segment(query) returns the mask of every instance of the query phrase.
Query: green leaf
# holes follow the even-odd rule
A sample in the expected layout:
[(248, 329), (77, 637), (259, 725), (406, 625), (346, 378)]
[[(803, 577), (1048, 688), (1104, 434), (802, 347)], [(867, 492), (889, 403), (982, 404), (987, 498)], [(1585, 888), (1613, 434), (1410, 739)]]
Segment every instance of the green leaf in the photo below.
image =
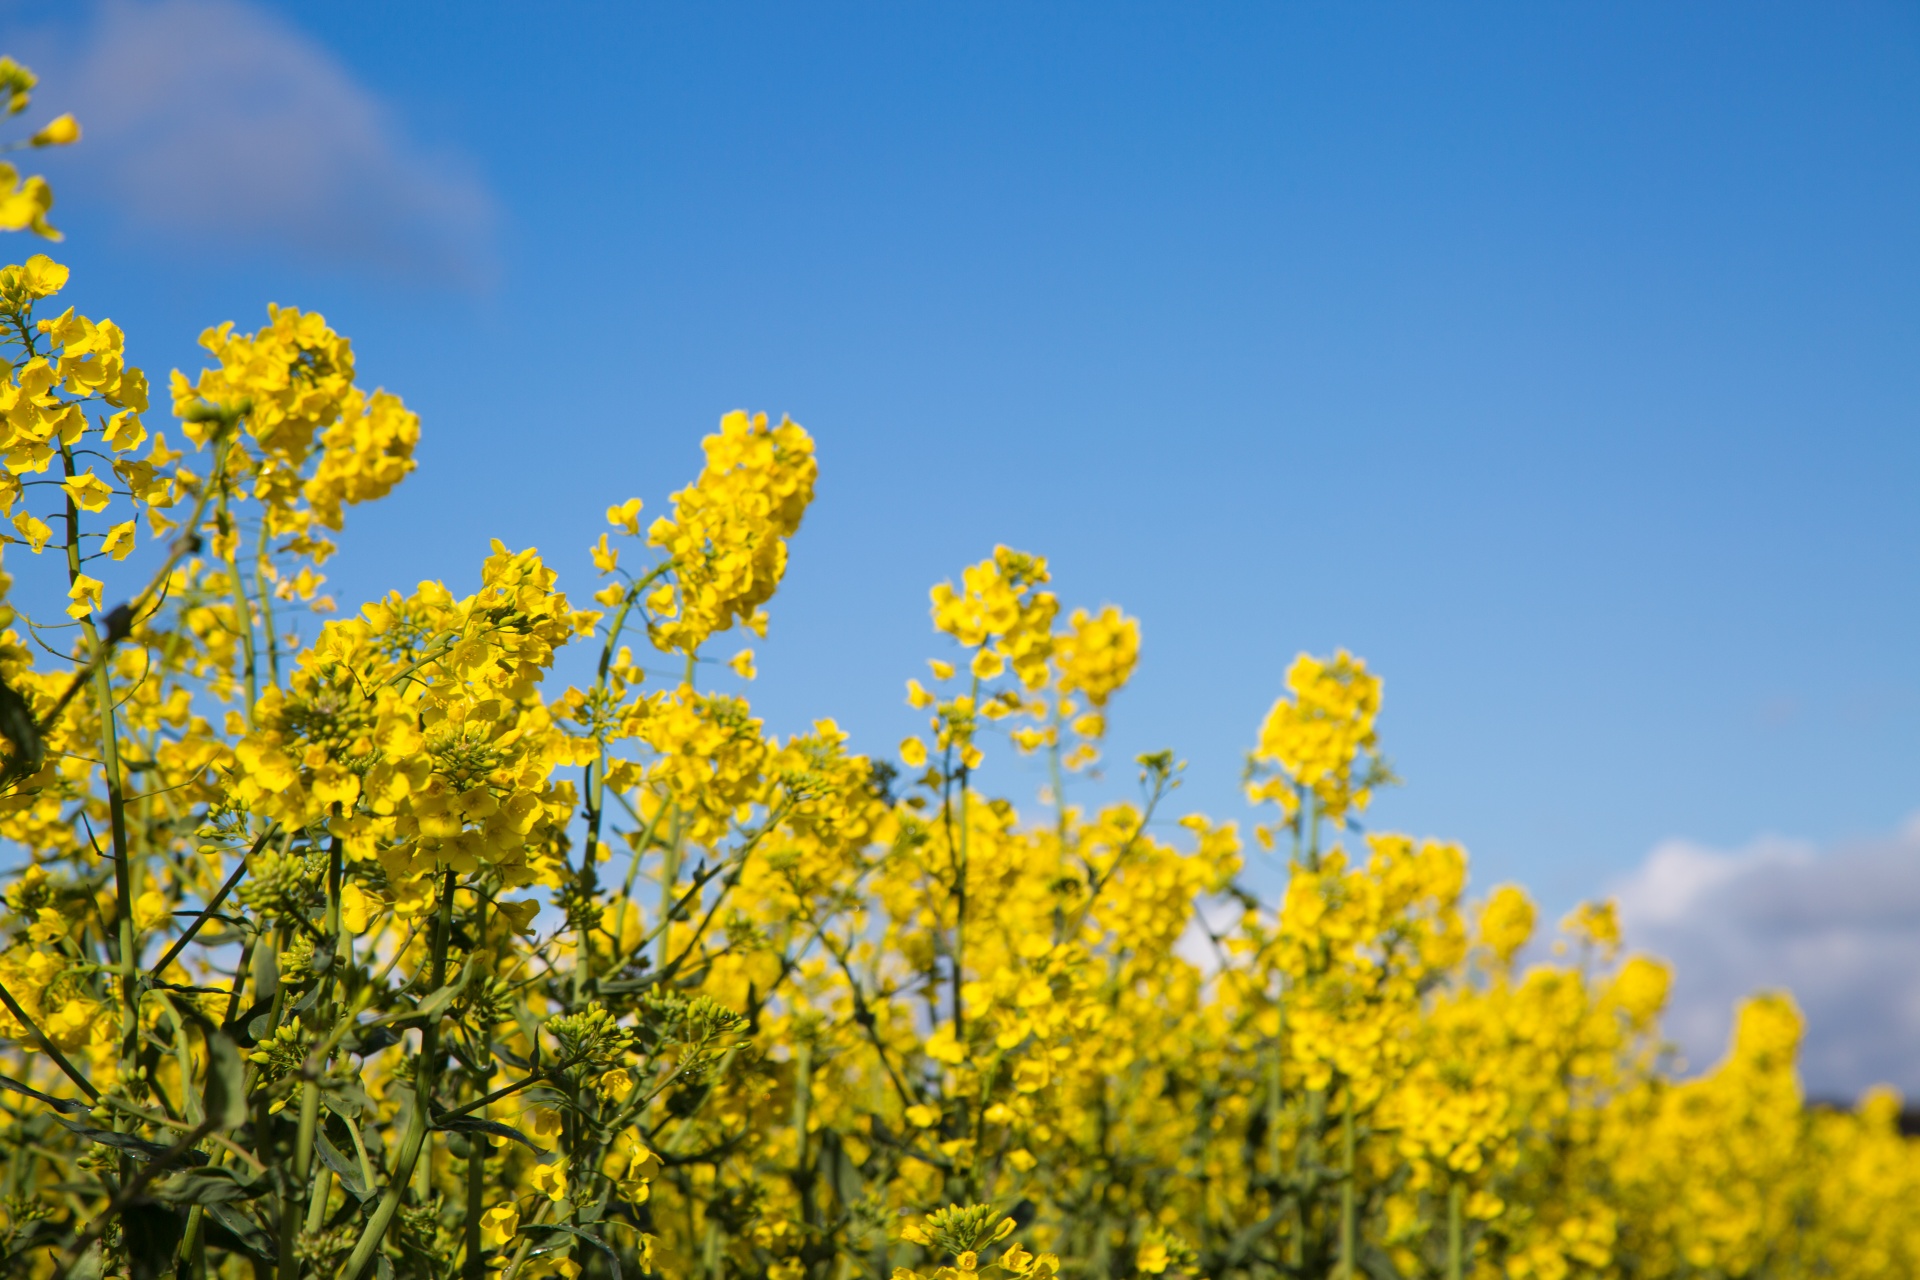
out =
[(321, 1098), (328, 1110), (344, 1119), (356, 1117), (372, 1109), (372, 1101), (358, 1085), (350, 1082), (334, 1081), (323, 1084), (321, 1088)]
[(435, 1130), (466, 1133), (481, 1133), (518, 1142), (539, 1154), (546, 1155), (546, 1151), (535, 1144), (520, 1131), (505, 1124), (469, 1115), (442, 1116), (435, 1119), (433, 1126)]
[(44, 1093), (6, 1075), (0, 1073), (0, 1087), (35, 1099), (64, 1114), (72, 1115), (90, 1112), (90, 1107), (83, 1103), (67, 1099), (61, 1099)]
[[(167, 1154), (171, 1149), (170, 1145), (151, 1142), (131, 1134), (103, 1130), (55, 1116), (58, 1123), (81, 1137), (98, 1144), (140, 1155), (151, 1159)], [(207, 1158), (203, 1153), (189, 1151), (182, 1157), (186, 1163), (204, 1163)]]
[(148, 1202), (137, 1202), (127, 1206), (121, 1213), (122, 1239), (128, 1255), (132, 1280), (158, 1280), (172, 1271), (174, 1255), (184, 1231), (183, 1216), (171, 1208)]
[(252, 1199), (269, 1189), (266, 1181), (242, 1167), (218, 1167), (208, 1166), (189, 1170), (167, 1181), (155, 1190), (154, 1196), (171, 1204), (189, 1204), (212, 1205)]
[(366, 1025), (375, 1026), (413, 1021), (428, 1021), (439, 1014), (458, 997), (465, 988), (473, 971), (473, 962), (469, 961), (456, 980), (428, 994), (413, 1009), (398, 1011), (373, 1020)]
[(357, 1162), (350, 1160), (328, 1137), (323, 1130), (315, 1128), (315, 1149), (321, 1160), (340, 1180), (343, 1187), (358, 1200), (365, 1201), (374, 1194), (362, 1181)]
[(1405, 1280), (1388, 1253), (1376, 1244), (1367, 1241), (1360, 1246), (1357, 1259), (1360, 1269), (1372, 1280)]
[(207, 1121), (219, 1128), (228, 1130), (237, 1128), (247, 1120), (247, 1101), (244, 1088), (244, 1065), (238, 1048), (230, 1037), (220, 1031), (207, 1036), (208, 1058), (207, 1078), (204, 1091), (204, 1108)]
[(832, 1187), (843, 1209), (859, 1203), (864, 1197), (863, 1182), (860, 1171), (845, 1149), (838, 1134), (832, 1130), (825, 1130), (818, 1158), (818, 1171), (825, 1182)]
[(214, 1204), (205, 1207), (206, 1216), (225, 1230), (238, 1248), (264, 1263), (271, 1262), (275, 1252), (269, 1239), (261, 1229), (241, 1212), (227, 1204)]
[(585, 1241), (605, 1254), (609, 1261), (613, 1280), (623, 1280), (617, 1253), (601, 1238), (585, 1231), (565, 1224), (555, 1223), (529, 1223), (522, 1225), (521, 1231), (538, 1230), (547, 1230), (564, 1232)]
[(30, 707), (19, 692), (0, 681), (0, 734), (14, 747), (14, 754), (7, 771), (17, 776), (32, 773), (40, 767), (44, 757), (44, 744)]

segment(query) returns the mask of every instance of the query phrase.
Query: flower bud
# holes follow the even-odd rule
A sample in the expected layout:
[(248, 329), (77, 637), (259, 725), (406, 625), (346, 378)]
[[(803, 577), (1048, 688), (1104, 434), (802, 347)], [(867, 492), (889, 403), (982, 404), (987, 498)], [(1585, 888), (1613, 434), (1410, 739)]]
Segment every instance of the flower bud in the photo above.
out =
[(40, 147), (69, 145), (79, 140), (81, 136), (81, 129), (73, 115), (64, 114), (51, 121), (29, 140), (31, 146)]

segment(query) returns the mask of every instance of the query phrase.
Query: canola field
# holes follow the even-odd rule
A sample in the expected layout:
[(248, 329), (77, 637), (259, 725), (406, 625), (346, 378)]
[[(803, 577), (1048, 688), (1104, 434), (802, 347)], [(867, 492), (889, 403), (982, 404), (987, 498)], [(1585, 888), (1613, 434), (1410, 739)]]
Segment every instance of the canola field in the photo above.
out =
[[(1676, 1079), (1659, 1028), (1670, 975), (1659, 959), (1625, 954), (1608, 904), (1583, 906), (1550, 939), (1520, 888), (1472, 889), (1460, 847), (1356, 828), (1387, 770), (1375, 733), (1381, 681), (1353, 655), (1303, 656), (1248, 696), (1250, 831), (1181, 810), (1174, 755), (1101, 762), (1139, 654), (1139, 624), (1119, 610), (1064, 607), (1042, 557), (1002, 548), (932, 589), (928, 667), (900, 674), (927, 727), (883, 760), (856, 754), (833, 721), (780, 738), (752, 711), (753, 655), (817, 479), (814, 441), (795, 423), (733, 412), (705, 442), (705, 466), (652, 522), (618, 492), (577, 579), (497, 542), (470, 597), (437, 583), (336, 611), (322, 572), (353, 506), (381, 499), (412, 472), (420, 423), (397, 396), (358, 384), (351, 346), (317, 315), (275, 306), (259, 330), (208, 329), (203, 370), (173, 374), (158, 408), (118, 326), (63, 304), (68, 269), (37, 252), (0, 271), (7, 603), (0, 643), (0, 837), (9, 847), (0, 946), (0, 1269), (17, 1276), (432, 1278), (1147, 1276), (1909, 1280), (1920, 1273), (1920, 1158), (1883, 1091), (1844, 1111), (1807, 1108), (1794, 1071), (1801, 1019), (1784, 994), (1747, 1002), (1721, 1063)], [(0, 226), (53, 237), (47, 183), (0, 164)], [(991, 794), (977, 773), (995, 752), (1038, 757), (1052, 781), (1032, 802)], [(1133, 803), (1076, 805), (1092, 768), (1140, 780)], [(1278, 901), (1247, 891), (1242, 865), (1263, 855), (1291, 869)], [(0, 81), (17, 114), (36, 84), (9, 60)], [(552, 674), (569, 647), (591, 682), (571, 687)], [(22, 145), (77, 142), (64, 116)]]

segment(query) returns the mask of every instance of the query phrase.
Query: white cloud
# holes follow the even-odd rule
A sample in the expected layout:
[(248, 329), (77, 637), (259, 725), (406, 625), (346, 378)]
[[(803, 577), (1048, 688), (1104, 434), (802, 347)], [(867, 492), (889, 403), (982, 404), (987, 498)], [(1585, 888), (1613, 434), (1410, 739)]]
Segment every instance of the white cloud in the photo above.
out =
[(239, 0), (103, 0), (75, 46), (70, 34), (42, 65), (40, 102), (76, 113), (87, 133), (70, 157), (76, 182), (59, 190), (67, 204), (76, 196), (110, 199), (132, 226), (206, 249), (290, 251), (323, 263), (472, 288), (483, 286), (492, 271), (495, 205), (485, 185), (456, 158), (427, 151), (408, 138), (389, 109), (328, 50), (275, 14)]
[(1661, 844), (1616, 891), (1629, 943), (1673, 962), (1676, 980), (1667, 1029), (1693, 1066), (1705, 1067), (1722, 1055), (1736, 1001), (1758, 989), (1790, 990), (1808, 1019), (1802, 1070), (1810, 1095), (1849, 1098), (1870, 1084), (1888, 1081), (1920, 1097), (1920, 818), (1891, 837), (1819, 849), (1804, 843), (1765, 838), (1739, 850), (1723, 851), (1677, 840)]

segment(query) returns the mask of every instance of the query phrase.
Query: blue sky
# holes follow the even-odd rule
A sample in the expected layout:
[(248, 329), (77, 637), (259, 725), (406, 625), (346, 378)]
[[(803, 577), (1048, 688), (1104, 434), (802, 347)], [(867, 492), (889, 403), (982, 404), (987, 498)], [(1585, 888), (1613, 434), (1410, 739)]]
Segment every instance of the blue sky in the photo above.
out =
[(43, 71), (45, 109), (76, 109), (90, 136), (47, 164), (83, 309), (122, 321), (140, 363), (191, 368), (202, 325), (262, 320), (268, 299), (318, 309), (355, 340), (365, 380), (399, 392), (425, 419), (420, 472), (390, 501), (353, 514), (333, 585), (344, 604), (431, 576), (469, 587), (490, 536), (546, 551), (585, 596), (595, 583), (584, 553), (609, 502), (640, 493), (653, 511), (698, 468), (698, 437), (735, 406), (790, 413), (818, 438), (823, 477), (762, 651), (755, 702), (782, 731), (831, 714), (876, 753), (916, 726), (901, 684), (937, 653), (925, 590), (1002, 541), (1050, 556), (1066, 603), (1118, 603), (1143, 619), (1144, 664), (1116, 712), (1115, 758), (1168, 745), (1189, 762), (1186, 804), (1236, 817), (1238, 762), (1293, 653), (1351, 647), (1385, 675), (1384, 745), (1407, 783), (1377, 804), (1377, 823), (1465, 841), (1481, 884), (1519, 878), (1556, 909), (1636, 875), (1663, 840), (1733, 851), (1769, 835), (1826, 847), (1892, 834), (1920, 804), (1919, 505), (1920, 11), (1893, 4), (1068, 5), (342, 4), (152, 0), (68, 8), (0, 2), (0, 32)]

